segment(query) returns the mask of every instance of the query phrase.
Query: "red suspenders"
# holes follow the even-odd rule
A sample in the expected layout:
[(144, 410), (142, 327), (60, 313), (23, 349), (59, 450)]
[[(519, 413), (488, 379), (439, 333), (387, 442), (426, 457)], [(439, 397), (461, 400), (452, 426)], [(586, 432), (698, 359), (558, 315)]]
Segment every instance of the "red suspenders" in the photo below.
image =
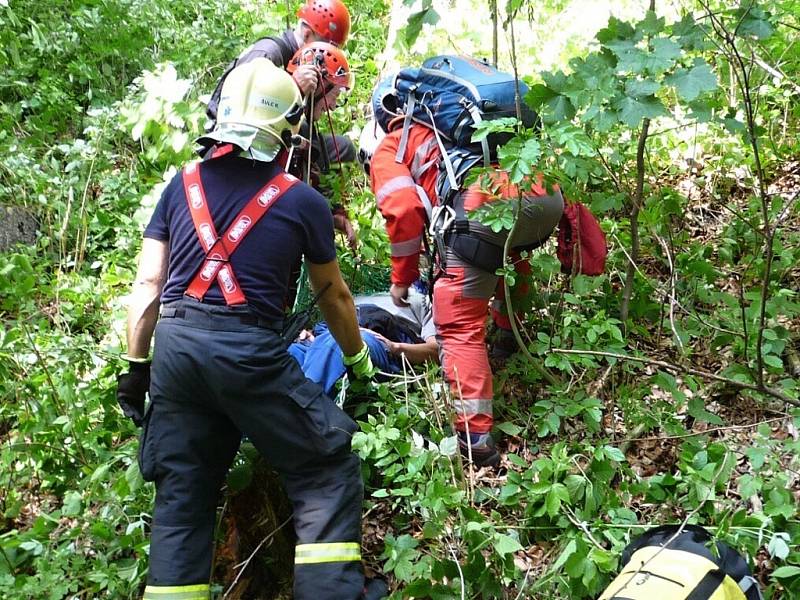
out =
[[(185, 295), (201, 301), (216, 277), (227, 305), (245, 304), (246, 300), (233, 271), (230, 257), (244, 238), (280, 197), (285, 191), (300, 180), (282, 171), (274, 177), (254, 195), (244, 208), (235, 218), (222, 237), (218, 236), (208, 206), (199, 171), (200, 162), (195, 162), (186, 166), (183, 172), (184, 191), (197, 236), (206, 256), (205, 260), (186, 290)], [(213, 157), (220, 156), (226, 153), (223, 146)]]

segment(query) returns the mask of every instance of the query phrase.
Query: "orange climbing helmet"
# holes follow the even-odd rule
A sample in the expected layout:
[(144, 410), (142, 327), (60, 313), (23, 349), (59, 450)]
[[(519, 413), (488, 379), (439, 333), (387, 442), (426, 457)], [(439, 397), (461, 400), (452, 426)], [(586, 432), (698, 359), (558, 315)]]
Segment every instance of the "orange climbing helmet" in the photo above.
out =
[(313, 31), (322, 38), (339, 47), (343, 46), (347, 40), (350, 29), (350, 15), (348, 9), (341, 0), (309, 0), (298, 10), (297, 16), (306, 22)]
[(320, 72), (324, 85), (320, 92), (325, 93), (332, 87), (337, 87), (349, 90), (353, 87), (354, 79), (345, 56), (341, 50), (332, 44), (325, 42), (312, 42), (297, 50), (285, 69), (292, 75), (300, 65), (314, 65)]

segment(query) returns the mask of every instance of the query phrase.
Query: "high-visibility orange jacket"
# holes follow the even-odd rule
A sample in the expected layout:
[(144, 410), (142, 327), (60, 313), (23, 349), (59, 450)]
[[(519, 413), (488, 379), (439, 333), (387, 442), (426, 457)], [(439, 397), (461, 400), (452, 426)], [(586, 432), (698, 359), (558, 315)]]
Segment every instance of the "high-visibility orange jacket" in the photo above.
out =
[(391, 260), (392, 266), (391, 283), (401, 285), (411, 285), (419, 276), (419, 257), (421, 252), (426, 221), (426, 209), (417, 186), (421, 188), (434, 207), (437, 202), (435, 187), (441, 154), (432, 130), (420, 125), (411, 125), (408, 142), (402, 161), (398, 163), (395, 159), (402, 131), (398, 129), (386, 135), (376, 150), (371, 163), (371, 182), (378, 207), (385, 220), (391, 247)]

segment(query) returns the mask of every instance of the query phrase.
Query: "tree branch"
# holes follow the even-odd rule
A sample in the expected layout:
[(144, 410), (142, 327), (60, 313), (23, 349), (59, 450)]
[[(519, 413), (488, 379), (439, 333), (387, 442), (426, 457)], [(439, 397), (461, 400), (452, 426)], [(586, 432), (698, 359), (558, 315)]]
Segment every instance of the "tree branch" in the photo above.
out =
[(639, 357), (608, 352), (555, 348), (550, 351), (565, 354), (588, 355), (600, 356), (648, 364), (673, 371), (687, 373), (707, 379), (721, 382), (740, 389), (746, 389), (766, 394), (794, 406), (800, 407), (800, 401), (790, 397), (779, 390), (761, 385), (745, 383), (702, 370), (670, 363), (645, 357)]

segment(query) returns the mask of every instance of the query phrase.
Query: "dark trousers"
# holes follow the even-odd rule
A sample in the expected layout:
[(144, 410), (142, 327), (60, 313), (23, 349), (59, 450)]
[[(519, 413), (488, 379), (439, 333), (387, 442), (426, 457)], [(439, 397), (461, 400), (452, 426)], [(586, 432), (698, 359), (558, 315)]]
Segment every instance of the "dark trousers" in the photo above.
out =
[(148, 588), (154, 595), (209, 582), (216, 509), (222, 484), (244, 433), (281, 476), (293, 505), (298, 548), (295, 556), (295, 599), (357, 599), (364, 587), (360, 561), (360, 523), (363, 489), (358, 458), (350, 450), (350, 438), (357, 425), (329, 399), (318, 385), (306, 379), (277, 332), (242, 322), (231, 309), (183, 301), (179, 317), (161, 319), (156, 326), (150, 404), (140, 445), (140, 463), (145, 479), (155, 481), (157, 490), (151, 538)]

